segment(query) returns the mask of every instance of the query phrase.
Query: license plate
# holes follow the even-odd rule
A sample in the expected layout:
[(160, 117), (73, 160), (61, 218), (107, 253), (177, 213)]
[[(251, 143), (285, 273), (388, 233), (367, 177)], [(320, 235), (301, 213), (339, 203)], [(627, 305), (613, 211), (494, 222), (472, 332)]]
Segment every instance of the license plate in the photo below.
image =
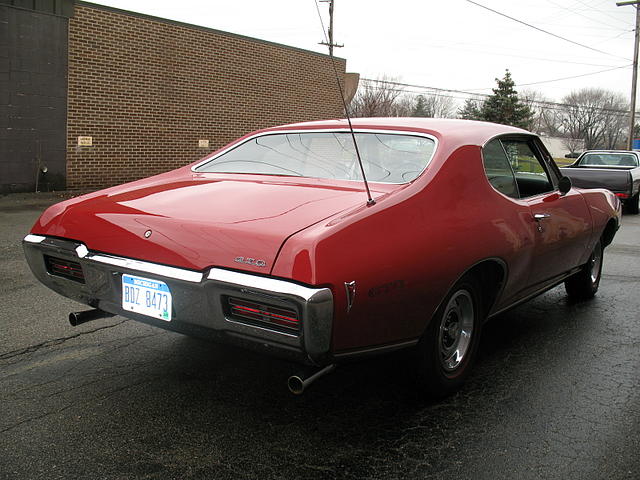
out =
[(162, 320), (171, 321), (171, 315), (172, 297), (167, 284), (161, 281), (144, 278), (126, 274), (122, 275), (122, 308), (127, 311), (130, 311)]

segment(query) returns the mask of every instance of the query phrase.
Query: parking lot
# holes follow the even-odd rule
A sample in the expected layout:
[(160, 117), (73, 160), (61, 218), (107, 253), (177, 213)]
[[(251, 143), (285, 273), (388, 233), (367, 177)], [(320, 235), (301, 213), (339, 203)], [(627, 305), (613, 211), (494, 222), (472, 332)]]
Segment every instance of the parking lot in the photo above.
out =
[(457, 395), (437, 403), (425, 401), (414, 392), (404, 353), (341, 367), (297, 398), (288, 392), (285, 379), (296, 370), (292, 364), (170, 333), (118, 317), (93, 322), (74, 328), (67, 323), (67, 313), (85, 308), (48, 290), (34, 279), (23, 260), (21, 240), (46, 204), (56, 200), (55, 195), (0, 197), (0, 479), (73, 478), (116, 479), (134, 478), (299, 479), (403, 478), (640, 479), (640, 217), (627, 215), (613, 245), (605, 251), (603, 279), (596, 300), (577, 304), (568, 303), (562, 286), (491, 321), (484, 331), (478, 363), (468, 384)]

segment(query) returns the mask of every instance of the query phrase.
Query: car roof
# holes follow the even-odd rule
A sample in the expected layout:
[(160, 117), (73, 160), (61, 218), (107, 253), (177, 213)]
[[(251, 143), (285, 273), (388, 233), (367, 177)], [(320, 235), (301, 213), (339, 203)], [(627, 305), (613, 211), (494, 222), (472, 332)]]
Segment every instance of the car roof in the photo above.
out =
[(631, 154), (638, 155), (639, 152), (630, 150), (589, 150), (584, 152), (583, 152), (582, 156), (583, 155), (591, 153), (600, 154)]
[[(363, 130), (371, 129), (376, 130), (397, 130), (429, 134), (439, 137), (464, 139), (464, 143), (482, 145), (495, 136), (505, 134), (522, 134), (533, 135), (529, 132), (519, 128), (494, 123), (457, 119), (443, 119), (416, 117), (373, 117), (371, 118), (356, 118), (350, 119), (354, 129)], [(329, 120), (306, 122), (284, 125), (262, 130), (266, 132), (288, 130), (339, 129), (348, 129), (349, 125), (346, 119)]]

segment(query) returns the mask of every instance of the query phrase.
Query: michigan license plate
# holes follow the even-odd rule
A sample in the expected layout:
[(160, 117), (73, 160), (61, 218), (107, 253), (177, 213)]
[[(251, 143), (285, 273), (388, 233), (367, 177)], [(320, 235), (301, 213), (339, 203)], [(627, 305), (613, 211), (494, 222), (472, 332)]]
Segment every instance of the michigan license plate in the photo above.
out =
[(166, 283), (159, 281), (131, 275), (123, 274), (122, 279), (122, 309), (166, 321), (171, 321), (171, 313), (172, 299), (170, 291)]

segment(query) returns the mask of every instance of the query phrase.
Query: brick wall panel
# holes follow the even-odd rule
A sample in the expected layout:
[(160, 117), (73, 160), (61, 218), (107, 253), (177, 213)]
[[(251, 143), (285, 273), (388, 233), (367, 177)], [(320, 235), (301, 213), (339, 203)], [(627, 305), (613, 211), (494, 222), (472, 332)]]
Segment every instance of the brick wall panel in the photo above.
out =
[[(69, 74), (67, 184), (70, 189), (94, 189), (133, 180), (172, 169), (194, 161), (248, 131), (273, 125), (342, 116), (342, 107), (330, 59), (323, 55), (215, 31), (147, 18), (106, 9), (79, 4), (69, 26)], [(93, 137), (93, 147), (77, 147), (77, 138), (80, 134)], [(206, 150), (197, 147), (198, 139), (208, 139), (211, 147)], [(345, 60), (335, 60), (340, 75), (344, 74)]]

